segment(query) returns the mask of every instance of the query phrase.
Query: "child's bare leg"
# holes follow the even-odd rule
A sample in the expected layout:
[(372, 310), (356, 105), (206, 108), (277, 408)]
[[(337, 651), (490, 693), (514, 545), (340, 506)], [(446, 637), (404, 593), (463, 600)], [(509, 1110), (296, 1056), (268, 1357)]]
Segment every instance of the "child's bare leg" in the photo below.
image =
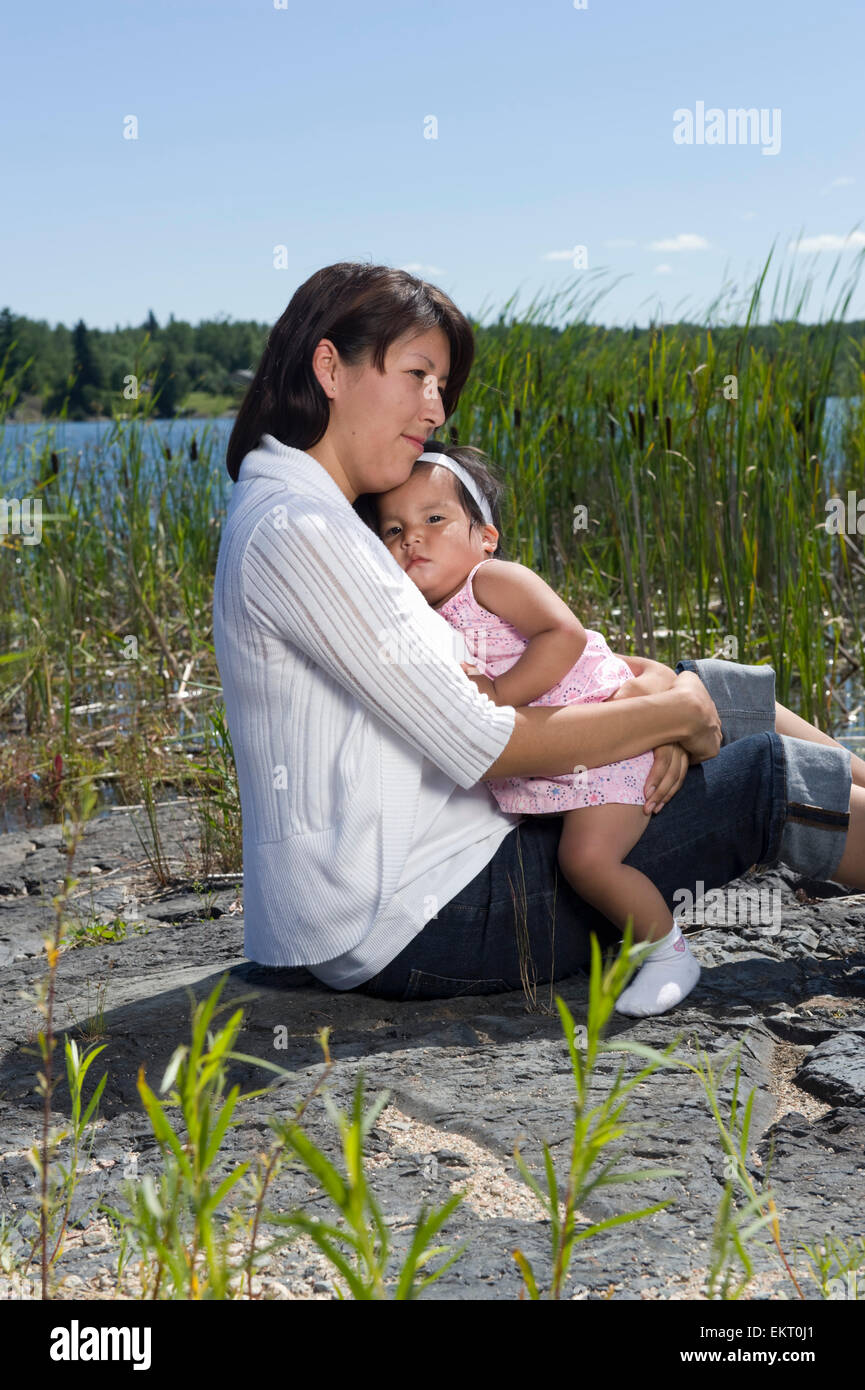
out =
[[(785, 707), (776, 702), (775, 732), (813, 742), (837, 747), (842, 746), (839, 742), (815, 727)], [(851, 752), (851, 771), (853, 785), (865, 788), (865, 761)]]
[(603, 912), (623, 932), (627, 917), (632, 915), (634, 941), (657, 940), (669, 934), (673, 924), (672, 914), (659, 891), (647, 876), (622, 861), (638, 841), (648, 822), (641, 805), (607, 804), (571, 810), (564, 814), (558, 854), (559, 866), (579, 895)]
[(854, 785), (851, 789), (849, 811), (849, 825), (844, 852), (838, 866), (832, 876), (832, 880), (855, 890), (865, 891), (865, 789)]
[(574, 889), (623, 929), (628, 915), (633, 916), (635, 940), (654, 942), (647, 958), (630, 985), (620, 995), (615, 1004), (616, 1011), (629, 1016), (650, 1016), (670, 1010), (691, 992), (700, 977), (700, 969), (661, 894), (646, 876), (622, 862), (648, 824), (641, 806), (610, 803), (565, 812), (559, 847), (559, 864)]

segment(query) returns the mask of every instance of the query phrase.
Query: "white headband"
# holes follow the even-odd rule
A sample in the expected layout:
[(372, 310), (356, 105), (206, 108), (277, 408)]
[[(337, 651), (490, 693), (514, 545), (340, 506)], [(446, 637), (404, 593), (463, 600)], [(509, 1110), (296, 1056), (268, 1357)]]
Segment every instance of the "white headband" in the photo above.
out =
[(464, 467), (455, 460), (442, 453), (431, 451), (424, 451), (415, 462), (426, 462), (435, 463), (448, 469), (461, 480), (477, 504), (486, 524), (493, 525), (492, 514), (488, 500), (483, 494), (475, 481)]

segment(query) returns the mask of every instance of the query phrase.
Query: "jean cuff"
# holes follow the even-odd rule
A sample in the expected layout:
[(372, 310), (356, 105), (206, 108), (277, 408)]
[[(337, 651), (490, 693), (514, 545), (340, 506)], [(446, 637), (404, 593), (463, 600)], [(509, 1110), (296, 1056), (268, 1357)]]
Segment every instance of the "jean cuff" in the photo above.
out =
[(786, 782), (786, 808), (779, 855), (781, 860), (801, 873), (819, 880), (831, 881), (843, 855), (849, 829), (849, 809), (852, 780), (850, 751), (840, 746), (835, 747), (775, 734), (783, 745)]
[(775, 728), (775, 670), (769, 665), (746, 665), (718, 658), (704, 658), (695, 660), (686, 659), (677, 663), (676, 674), (688, 669), (699, 675), (717, 709), (722, 729), (722, 746), (755, 733), (773, 732)]

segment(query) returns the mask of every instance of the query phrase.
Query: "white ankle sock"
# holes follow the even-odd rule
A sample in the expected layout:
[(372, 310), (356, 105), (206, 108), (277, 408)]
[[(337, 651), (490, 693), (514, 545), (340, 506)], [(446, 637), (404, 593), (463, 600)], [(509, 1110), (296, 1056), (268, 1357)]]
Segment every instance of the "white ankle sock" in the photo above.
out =
[(694, 958), (677, 922), (668, 935), (658, 940), (631, 983), (621, 994), (614, 1005), (617, 1012), (633, 1017), (643, 1017), (662, 1013), (674, 1007), (691, 992), (700, 977), (700, 966)]

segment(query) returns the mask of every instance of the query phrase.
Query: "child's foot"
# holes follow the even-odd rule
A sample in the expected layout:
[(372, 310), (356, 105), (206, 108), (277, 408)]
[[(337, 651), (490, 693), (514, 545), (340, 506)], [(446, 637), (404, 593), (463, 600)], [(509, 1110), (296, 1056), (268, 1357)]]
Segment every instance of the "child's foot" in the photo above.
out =
[(690, 993), (700, 977), (700, 966), (694, 958), (678, 924), (674, 923), (671, 933), (657, 941), (633, 981), (621, 994), (614, 1005), (617, 1012), (630, 1016), (641, 1017), (660, 1014), (674, 1007)]

